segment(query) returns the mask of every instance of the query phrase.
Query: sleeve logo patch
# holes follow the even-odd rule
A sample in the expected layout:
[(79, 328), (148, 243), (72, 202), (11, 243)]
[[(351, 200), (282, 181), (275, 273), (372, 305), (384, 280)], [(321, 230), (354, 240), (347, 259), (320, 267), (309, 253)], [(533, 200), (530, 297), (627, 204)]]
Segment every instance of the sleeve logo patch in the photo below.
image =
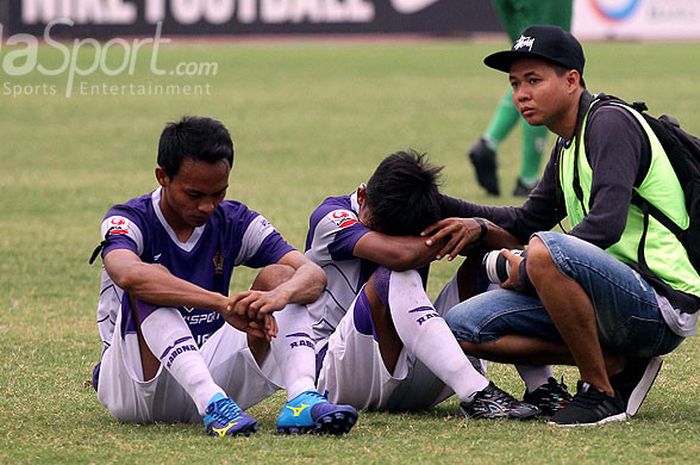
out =
[(352, 225), (358, 223), (358, 220), (350, 215), (350, 213), (346, 211), (335, 211), (331, 214), (331, 218), (338, 228), (344, 228)]
[(127, 219), (123, 217), (112, 217), (109, 222), (109, 228), (107, 232), (107, 236), (120, 235), (128, 235), (130, 231), (128, 226)]

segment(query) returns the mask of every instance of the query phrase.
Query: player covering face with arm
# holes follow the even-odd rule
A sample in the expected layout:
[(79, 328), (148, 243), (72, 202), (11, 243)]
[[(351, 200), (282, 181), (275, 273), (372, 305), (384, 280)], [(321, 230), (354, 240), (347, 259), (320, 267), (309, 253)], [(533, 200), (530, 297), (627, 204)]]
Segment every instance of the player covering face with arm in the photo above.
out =
[[(250, 434), (257, 429), (256, 421), (242, 410), (284, 386), (289, 398), (278, 419), (278, 431), (291, 433), (311, 430), (339, 434), (347, 432), (357, 419), (353, 407), (332, 405), (314, 390), (314, 355), (307, 304), (316, 300), (326, 281), (321, 269), (287, 244), (267, 220), (237, 201), (224, 201), (233, 159), (233, 146), (228, 132), (220, 122), (202, 117), (184, 117), (180, 122), (167, 125), (160, 138), (156, 177), (160, 187), (151, 194), (111, 208), (103, 222), (104, 272), (97, 320), (104, 345), (103, 357), (94, 379), (99, 398), (115, 417), (124, 421), (197, 421), (203, 417), (207, 433), (214, 435)], [(243, 265), (263, 269), (249, 290), (227, 297), (234, 266)]]
[[(307, 255), (323, 266), (329, 278), (324, 296), (311, 307), (317, 321), (315, 329), (321, 359), (319, 389), (328, 390), (330, 399), (363, 408), (389, 410), (407, 410), (432, 406), (456, 391), (462, 402), (462, 411), (469, 416), (487, 418), (504, 417), (526, 419), (538, 414), (537, 408), (519, 402), (496, 387), (475, 369), (461, 350), (442, 318), (443, 310), (459, 300), (458, 278), (454, 277), (433, 306), (424, 290), (425, 266), (437, 256), (443, 242), (428, 248), (418, 234), (421, 229), (439, 219), (441, 212), (441, 197), (437, 187), (438, 169), (430, 167), (423, 156), (411, 151), (394, 153), (383, 161), (367, 183), (350, 196), (328, 198), (312, 215), (310, 232), (307, 238)], [(481, 226), (474, 220), (474, 237), (481, 235)], [(497, 240), (499, 232), (496, 227), (488, 239)]]

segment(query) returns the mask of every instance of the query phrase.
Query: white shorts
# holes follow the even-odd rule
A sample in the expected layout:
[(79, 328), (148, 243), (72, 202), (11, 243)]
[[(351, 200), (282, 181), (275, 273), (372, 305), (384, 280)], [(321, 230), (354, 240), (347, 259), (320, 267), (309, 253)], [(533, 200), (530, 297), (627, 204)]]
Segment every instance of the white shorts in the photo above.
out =
[[(403, 411), (424, 409), (435, 405), (450, 397), (454, 392), (447, 386), (413, 355), (403, 348), (400, 353), (394, 373), (389, 373), (383, 362), (377, 341), (372, 336), (360, 333), (355, 326), (355, 312), (356, 298), (328, 340), (327, 350), (319, 373), (318, 388), (320, 393), (328, 392), (329, 401), (334, 403), (349, 404), (359, 409), (370, 410)], [(456, 276), (443, 289), (436, 300), (435, 308), (441, 316), (459, 302)], [(318, 348), (323, 348), (324, 344), (318, 344)]]
[[(111, 345), (102, 355), (98, 384), (98, 399), (119, 422), (150, 423), (155, 421), (195, 423), (202, 420), (191, 398), (179, 384), (161, 365), (155, 377), (147, 381), (143, 380), (138, 340), (136, 333), (121, 334), (121, 312), (119, 312)], [(215, 383), (219, 386), (244, 409), (259, 402), (281, 388), (281, 375), (270, 353), (260, 368), (248, 347), (246, 334), (225, 323), (199, 348)]]

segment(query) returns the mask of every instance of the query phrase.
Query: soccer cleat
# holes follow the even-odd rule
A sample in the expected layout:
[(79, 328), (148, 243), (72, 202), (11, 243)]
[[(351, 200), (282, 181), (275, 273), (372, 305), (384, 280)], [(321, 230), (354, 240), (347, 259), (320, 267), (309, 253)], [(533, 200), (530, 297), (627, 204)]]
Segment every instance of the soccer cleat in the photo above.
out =
[(551, 416), (566, 406), (571, 402), (572, 397), (562, 379), (561, 383), (557, 382), (556, 378), (550, 377), (547, 383), (539, 387), (531, 393), (526, 391), (523, 398), (524, 402), (537, 406), (540, 410), (542, 415)]
[(610, 378), (611, 386), (620, 394), (626, 405), (626, 414), (632, 418), (637, 412), (656, 379), (663, 363), (662, 357), (653, 357), (644, 359), (635, 358), (627, 360), (627, 364), (622, 372)]
[(203, 420), (206, 431), (209, 435), (222, 437), (227, 436), (234, 436), (240, 434), (248, 436), (257, 430), (257, 423), (255, 419), (244, 412), (240, 408), (231, 398), (227, 397), (220, 393), (216, 393), (212, 398), (207, 406)]
[(355, 408), (349, 405), (338, 405), (330, 403), (325, 397), (315, 391), (306, 391), (286, 403), (278, 417), (278, 434), (299, 434), (311, 432), (322, 434), (341, 435), (349, 432), (357, 420), (358, 414)]
[(519, 420), (527, 420), (537, 416), (541, 413), (537, 407), (528, 403), (519, 401), (506, 392), (497, 387), (492, 381), (488, 386), (476, 394), (473, 401), (468, 404), (465, 402), (460, 403), (460, 411), (462, 415), (468, 418), (481, 419), (494, 419), (503, 418)]
[(500, 191), (498, 179), (496, 171), (497, 166), (496, 159), (496, 153), (488, 147), (484, 139), (481, 138), (469, 149), (468, 156), (475, 169), (478, 183), (490, 194), (496, 196), (500, 195)]
[(618, 392), (615, 397), (611, 397), (605, 393), (598, 390), (590, 384), (583, 381), (579, 381), (577, 387), (577, 392), (570, 403), (565, 407), (554, 414), (549, 423), (556, 426), (565, 427), (570, 427), (600, 425), (611, 422), (620, 421), (624, 421), (628, 418), (625, 409), (625, 403)]

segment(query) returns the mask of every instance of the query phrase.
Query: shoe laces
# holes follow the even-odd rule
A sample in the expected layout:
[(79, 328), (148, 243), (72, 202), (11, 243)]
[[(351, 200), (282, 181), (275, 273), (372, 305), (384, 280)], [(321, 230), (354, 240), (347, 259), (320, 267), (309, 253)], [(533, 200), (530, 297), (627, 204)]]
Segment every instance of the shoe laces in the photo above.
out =
[(590, 384), (579, 381), (578, 389), (571, 402), (572, 405), (577, 405), (587, 409), (591, 409), (596, 406), (601, 404), (601, 401), (606, 400), (607, 394), (601, 392), (591, 385)]
[(492, 401), (502, 404), (511, 404), (519, 401), (507, 392), (500, 389), (497, 386), (493, 385), (491, 390), (487, 391), (485, 398)]
[(240, 407), (232, 400), (228, 398), (224, 398), (226, 399), (221, 399), (215, 403), (216, 407), (211, 414), (218, 421), (225, 423), (232, 421), (239, 417), (241, 413)]

